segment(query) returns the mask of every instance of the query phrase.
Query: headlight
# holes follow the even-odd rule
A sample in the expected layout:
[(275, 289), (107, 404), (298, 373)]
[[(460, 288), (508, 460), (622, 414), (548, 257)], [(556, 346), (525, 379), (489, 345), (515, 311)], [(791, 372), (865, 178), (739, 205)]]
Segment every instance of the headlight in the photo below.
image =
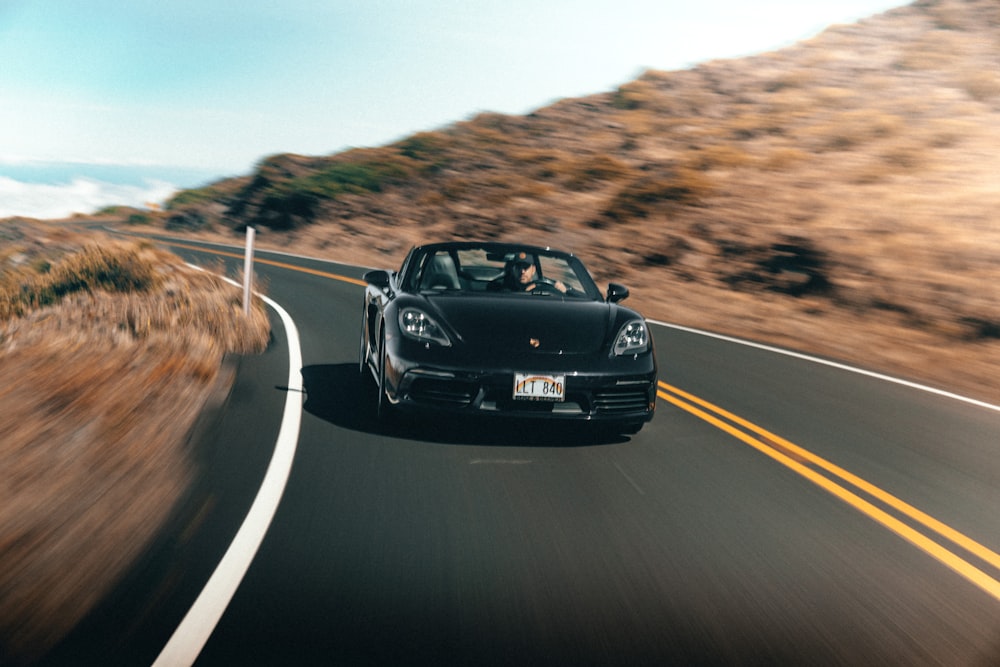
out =
[(617, 336), (613, 349), (614, 355), (619, 356), (643, 353), (649, 350), (649, 337), (646, 325), (642, 320), (634, 320), (625, 324), (620, 330)]
[(399, 312), (399, 326), (403, 335), (414, 340), (426, 343), (434, 343), (444, 346), (450, 346), (451, 342), (442, 329), (435, 320), (421, 310), (414, 308), (406, 308)]

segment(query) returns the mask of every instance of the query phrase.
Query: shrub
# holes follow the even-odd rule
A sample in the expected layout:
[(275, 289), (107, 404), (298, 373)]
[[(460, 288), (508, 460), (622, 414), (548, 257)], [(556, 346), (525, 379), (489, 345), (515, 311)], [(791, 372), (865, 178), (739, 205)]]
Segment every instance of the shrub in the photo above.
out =
[(420, 132), (396, 144), (400, 154), (423, 165), (423, 171), (434, 173), (446, 168), (452, 160), (449, 154), (451, 142), (441, 132)]
[(145, 291), (155, 283), (156, 277), (152, 263), (141, 256), (137, 248), (117, 245), (107, 246), (92, 244), (64, 258), (48, 270), (8, 284), (0, 296), (0, 318), (5, 319), (23, 314), (28, 310), (53, 304), (70, 294), (82, 291), (134, 292)]
[(972, 99), (982, 102), (986, 102), (1000, 95), (1000, 76), (991, 71), (966, 72), (961, 78), (960, 85)]
[(940, 118), (931, 120), (928, 144), (934, 148), (946, 148), (954, 146), (976, 135), (978, 128), (977, 124), (969, 120), (953, 118)]
[(401, 180), (410, 172), (402, 162), (389, 160), (371, 160), (362, 162), (336, 163), (308, 175), (292, 179), (280, 189), (323, 198), (334, 199), (341, 195), (351, 193), (380, 192), (389, 183)]
[[(335, 200), (349, 194), (379, 193), (390, 184), (402, 181), (412, 174), (409, 159), (397, 154), (371, 151), (369, 155), (352, 160), (340, 160), (315, 168), (297, 166), (294, 174), (289, 170), (279, 174), (276, 164), (264, 165), (244, 191), (242, 197), (227, 212), (234, 217), (241, 217), (248, 210), (253, 210), (246, 202), (252, 197), (256, 197), (257, 207), (251, 223), (275, 229), (291, 229), (301, 222), (311, 222), (318, 214), (321, 203), (325, 200)], [(356, 151), (363, 155), (365, 151)]]
[(268, 192), (263, 198), (253, 223), (278, 230), (293, 229), (296, 225), (296, 220), (311, 221), (317, 213), (319, 198), (312, 194), (295, 190), (290, 188), (281, 188)]
[(439, 187), (439, 192), (446, 200), (453, 201), (460, 201), (476, 191), (476, 183), (467, 177), (463, 176), (456, 176), (448, 178), (441, 183)]
[(217, 190), (211, 186), (201, 188), (182, 190), (166, 202), (165, 207), (166, 210), (174, 210), (188, 206), (204, 204), (217, 199), (219, 194)]
[(651, 86), (646, 82), (641, 80), (637, 80), (623, 85), (618, 88), (614, 95), (612, 103), (615, 108), (623, 110), (635, 110), (641, 108), (649, 103), (653, 96), (653, 91)]
[(638, 218), (646, 218), (656, 208), (665, 204), (680, 205), (693, 205), (709, 194), (712, 189), (711, 183), (705, 175), (689, 168), (679, 168), (669, 173), (647, 176), (634, 180), (619, 191), (601, 214), (600, 218), (592, 222), (591, 226), (599, 228), (609, 223), (619, 223)]
[[(764, 290), (800, 297), (812, 294), (825, 294), (833, 290), (834, 286), (830, 279), (830, 262), (826, 252), (809, 239), (800, 237), (788, 237), (767, 246), (747, 247), (734, 246), (730, 248), (736, 254), (744, 255), (751, 263), (736, 270), (723, 279), (732, 286), (751, 291)], [(739, 268), (741, 263), (732, 263)]]
[(727, 121), (725, 128), (733, 139), (740, 140), (749, 140), (765, 134), (780, 133), (782, 129), (772, 120), (771, 116), (757, 113), (745, 113)]
[(396, 144), (401, 154), (411, 159), (421, 161), (435, 160), (443, 156), (447, 151), (448, 143), (442, 134), (437, 132), (421, 132), (411, 136)]
[(151, 225), (155, 219), (154, 216), (149, 213), (141, 212), (136, 212), (129, 215), (125, 222), (129, 225)]
[(875, 140), (886, 139), (903, 132), (907, 123), (897, 115), (865, 110), (856, 110), (835, 114), (826, 121), (807, 128), (802, 133), (806, 140), (813, 142), (818, 152), (851, 150)]
[(729, 144), (717, 144), (708, 146), (691, 156), (694, 168), (705, 172), (714, 169), (732, 169), (750, 165), (753, 161), (751, 155), (737, 146)]
[(129, 206), (117, 205), (112, 205), (110, 206), (103, 207), (94, 212), (94, 217), (115, 216), (121, 216), (129, 210)]
[(600, 154), (579, 159), (565, 166), (567, 173), (566, 186), (573, 190), (584, 190), (596, 184), (607, 181), (619, 180), (628, 176), (631, 172), (630, 166), (608, 155)]
[(807, 68), (797, 68), (781, 72), (779, 76), (764, 82), (764, 91), (770, 93), (777, 93), (789, 89), (802, 89), (811, 87), (815, 84), (816, 76), (815, 72)]

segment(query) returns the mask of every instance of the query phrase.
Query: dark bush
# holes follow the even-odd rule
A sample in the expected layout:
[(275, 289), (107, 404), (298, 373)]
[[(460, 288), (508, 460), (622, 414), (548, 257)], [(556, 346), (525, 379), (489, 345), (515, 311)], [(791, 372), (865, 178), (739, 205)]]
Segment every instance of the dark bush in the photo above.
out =
[(646, 218), (655, 210), (665, 204), (672, 205), (694, 205), (710, 192), (711, 186), (705, 176), (690, 170), (680, 169), (671, 173), (645, 176), (633, 181), (621, 189), (601, 214), (602, 221), (595, 221), (591, 226), (600, 227), (610, 223), (620, 223), (639, 218)]
[(798, 297), (810, 294), (826, 294), (834, 288), (829, 278), (829, 268), (826, 254), (814, 245), (811, 240), (803, 238), (789, 238), (767, 246), (743, 247), (736, 253), (752, 261), (752, 266), (733, 272), (725, 278), (726, 282), (735, 287), (756, 286), (763, 289)]
[(24, 314), (28, 310), (53, 304), (70, 294), (82, 291), (134, 292), (147, 290), (155, 283), (156, 277), (152, 263), (142, 258), (134, 247), (90, 245), (66, 257), (45, 272), (24, 278), (16, 286), (10, 285), (0, 294), (0, 316), (5, 318)]

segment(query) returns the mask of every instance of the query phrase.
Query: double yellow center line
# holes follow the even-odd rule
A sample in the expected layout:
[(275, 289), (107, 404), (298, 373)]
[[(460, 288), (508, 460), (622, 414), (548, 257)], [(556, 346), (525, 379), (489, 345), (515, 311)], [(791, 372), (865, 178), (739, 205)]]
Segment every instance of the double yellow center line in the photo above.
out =
[[(996, 599), (1000, 599), (1000, 555), (983, 545), (872, 484), (801, 447), (738, 416), (676, 387), (659, 381), (658, 397), (720, 429), (797, 473), (848, 504), (928, 554)], [(256, 257), (255, 262), (364, 286), (363, 281), (346, 276)], [(169, 245), (242, 259), (240, 254), (177, 243)], [(955, 547), (967, 553), (963, 557), (953, 551)], [(996, 576), (989, 575), (983, 567), (994, 570)], [(972, 564), (970, 556), (980, 561), (979, 565)], [(921, 526), (924, 532), (913, 526)]]
[[(959, 574), (996, 599), (1000, 601), (1000, 580), (984, 571), (982, 567), (991, 568), (1000, 574), (1000, 555), (972, 539), (870, 483), (801, 447), (723, 409), (678, 388), (661, 381), (657, 396), (722, 430), (814, 483), (898, 535)], [(964, 557), (952, 551), (955, 546), (969, 554)], [(968, 560), (971, 555), (982, 562), (979, 567)], [(917, 529), (913, 525), (922, 526), (926, 532)], [(951, 549), (941, 543), (952, 543)]]
[[(267, 265), (331, 279), (364, 287), (367, 284), (363, 280), (329, 272), (258, 257), (254, 257), (254, 263)], [(244, 255), (236, 253), (177, 242), (159, 241), (174, 248), (180, 248), (243, 260)]]

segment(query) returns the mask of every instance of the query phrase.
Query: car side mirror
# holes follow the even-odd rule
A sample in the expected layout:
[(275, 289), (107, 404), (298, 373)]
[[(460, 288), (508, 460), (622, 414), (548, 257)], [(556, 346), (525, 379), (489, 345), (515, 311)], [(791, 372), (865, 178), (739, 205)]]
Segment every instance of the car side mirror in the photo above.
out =
[(382, 270), (373, 270), (364, 274), (363, 279), (365, 282), (383, 291), (387, 291), (390, 286), (390, 275), (388, 271)]
[(629, 295), (629, 289), (621, 284), (613, 283), (609, 283), (606, 298), (607, 301), (611, 303), (617, 303), (626, 299)]

